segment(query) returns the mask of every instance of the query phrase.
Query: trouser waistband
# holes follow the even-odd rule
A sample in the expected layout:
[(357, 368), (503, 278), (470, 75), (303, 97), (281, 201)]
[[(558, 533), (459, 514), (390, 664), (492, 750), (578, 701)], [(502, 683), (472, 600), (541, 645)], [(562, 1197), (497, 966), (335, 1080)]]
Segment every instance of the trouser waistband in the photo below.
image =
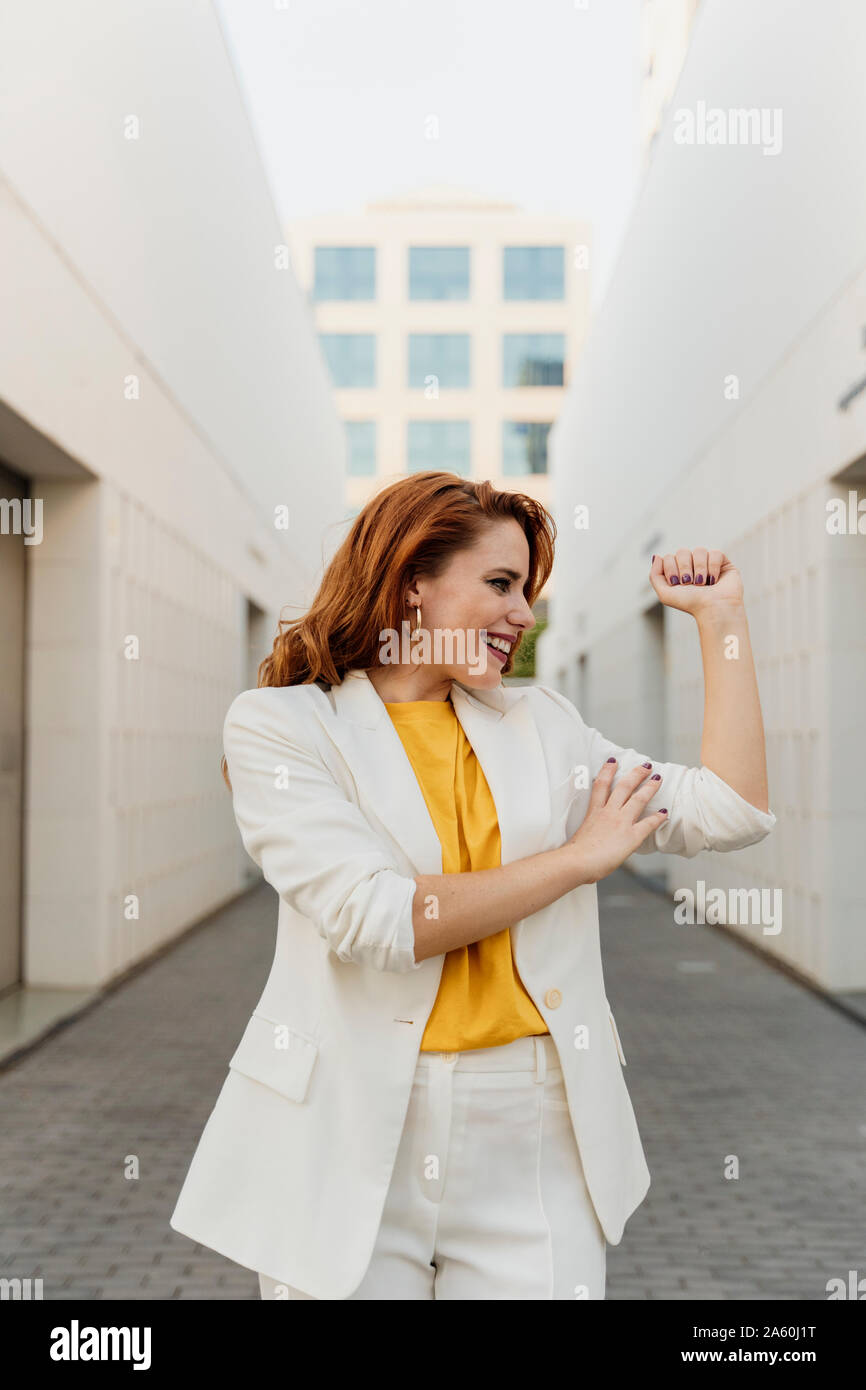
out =
[(421, 1066), (441, 1066), (443, 1061), (458, 1070), (489, 1071), (535, 1071), (537, 1081), (543, 1081), (547, 1073), (562, 1071), (558, 1052), (551, 1036), (545, 1034), (518, 1038), (509, 1043), (489, 1048), (473, 1049), (455, 1052), (420, 1051), (417, 1062)]

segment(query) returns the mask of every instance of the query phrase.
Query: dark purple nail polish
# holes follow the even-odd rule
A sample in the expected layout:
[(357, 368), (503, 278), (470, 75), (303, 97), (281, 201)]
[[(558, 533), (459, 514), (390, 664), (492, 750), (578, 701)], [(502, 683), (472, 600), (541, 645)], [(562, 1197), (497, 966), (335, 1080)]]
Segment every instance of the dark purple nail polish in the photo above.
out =
[(710, 576), (708, 580), (708, 585), (712, 585), (716, 582), (715, 577), (711, 576)]
[(652, 778), (649, 780), (661, 780), (661, 775), (659, 774), (654, 774)]
[(614, 757), (608, 757), (607, 762), (611, 763), (616, 762), (616, 758)]
[(695, 579), (695, 583), (700, 585), (704, 584), (704, 578), (703, 574), (698, 574)]
[(682, 578), (683, 585), (684, 584), (693, 582), (689, 573), (685, 573)]
[(651, 762), (645, 762), (642, 766), (647, 769), (650, 769), (652, 766)]
[(666, 814), (667, 812), (667, 808), (659, 808), (659, 809), (662, 814)]
[(678, 576), (674, 575), (669, 580), (670, 585), (678, 585), (680, 582)]

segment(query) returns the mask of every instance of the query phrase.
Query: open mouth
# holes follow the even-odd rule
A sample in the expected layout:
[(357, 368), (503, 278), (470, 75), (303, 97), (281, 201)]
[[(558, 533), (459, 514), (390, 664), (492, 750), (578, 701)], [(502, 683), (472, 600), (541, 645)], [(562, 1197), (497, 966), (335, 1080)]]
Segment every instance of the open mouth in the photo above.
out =
[[(486, 646), (499, 661), (503, 665), (507, 663), (510, 654), (512, 643), (506, 643), (504, 639), (492, 639), (488, 638), (484, 640)], [(497, 646), (493, 645), (493, 641), (500, 641), (503, 646)]]

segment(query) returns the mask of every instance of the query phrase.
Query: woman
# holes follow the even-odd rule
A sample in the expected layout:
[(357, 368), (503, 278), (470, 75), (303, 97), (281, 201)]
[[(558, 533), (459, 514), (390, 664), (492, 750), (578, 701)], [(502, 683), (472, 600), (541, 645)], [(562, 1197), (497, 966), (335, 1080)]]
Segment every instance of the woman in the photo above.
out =
[[(731, 851), (762, 839), (776, 822), (768, 807), (763, 728), (738, 572), (720, 551), (694, 550), (653, 558), (650, 580), (661, 602), (692, 614), (698, 623), (707, 689), (701, 767), (662, 763), (609, 742), (552, 688), (502, 685), (552, 567), (555, 526), (536, 500), (444, 472), (408, 476), (369, 501), (329, 565), (311, 609), (279, 635), (259, 671), (260, 686), (236, 697), (224, 722), (225, 761), (243, 844), (280, 897), (276, 953), (265, 989), (233, 1056), (171, 1218), (173, 1228), (259, 1273), (261, 1296), (322, 1299), (603, 1299), (606, 1243), (616, 1244), (651, 1181), (622, 1071), (625, 1061), (601, 971), (595, 884), (635, 852)], [(726, 660), (732, 637), (739, 641), (738, 660)]]

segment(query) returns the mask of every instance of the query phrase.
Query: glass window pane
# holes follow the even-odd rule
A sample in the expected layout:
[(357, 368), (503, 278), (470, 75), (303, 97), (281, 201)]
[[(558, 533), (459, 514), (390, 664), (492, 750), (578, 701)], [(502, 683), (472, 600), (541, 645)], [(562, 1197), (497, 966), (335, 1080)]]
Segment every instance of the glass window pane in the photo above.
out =
[(410, 388), (423, 388), (430, 384), (427, 378), (436, 378), (441, 389), (465, 388), (470, 387), (470, 336), (466, 334), (431, 333), (427, 334), (409, 334), (409, 365), (408, 384)]
[(537, 247), (504, 247), (503, 268), (503, 298), (507, 300), (563, 300), (565, 295), (565, 248), (561, 246), (541, 246)]
[(334, 387), (374, 387), (376, 383), (375, 334), (321, 333), (319, 337)]
[(467, 300), (469, 296), (470, 251), (465, 247), (409, 247), (409, 300)]
[(504, 421), (503, 426), (503, 474), (507, 476), (518, 476), (533, 473), (548, 473), (547, 445), (551, 422), (524, 422)]
[(347, 435), (348, 446), (347, 473), (352, 476), (370, 476), (376, 473), (376, 422), (368, 420), (344, 422)]
[(313, 300), (375, 300), (375, 247), (315, 247), (314, 256), (315, 271), (313, 293)]
[(503, 334), (503, 386), (508, 387), (533, 386), (563, 386), (565, 335), (561, 333)]
[(423, 420), (408, 422), (407, 453), (407, 467), (410, 472), (431, 469), (442, 469), (456, 472), (462, 476), (469, 476), (471, 460), (470, 454), (471, 444), (470, 422), (458, 420)]

